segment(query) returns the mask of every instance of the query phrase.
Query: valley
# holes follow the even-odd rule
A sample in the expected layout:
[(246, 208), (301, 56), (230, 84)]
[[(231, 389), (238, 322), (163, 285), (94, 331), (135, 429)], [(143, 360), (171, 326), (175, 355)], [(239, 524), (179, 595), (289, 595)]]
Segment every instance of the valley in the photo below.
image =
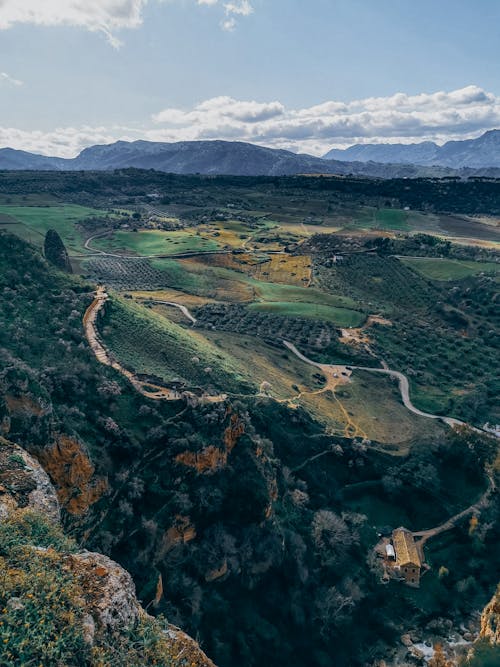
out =
[[(421, 641), (448, 642), (465, 626), (477, 637), (477, 613), (486, 605), (500, 579), (498, 479), (500, 473), (498, 384), (500, 199), (489, 183), (375, 182), (309, 177), (286, 179), (204, 178), (128, 170), (96, 176), (91, 186), (86, 173), (67, 175), (0, 174), (0, 285), (3, 297), (0, 326), (0, 434), (19, 443), (46, 466), (62, 503), (63, 521), (82, 546), (107, 553), (132, 574), (142, 603), (199, 639), (204, 651), (221, 667), (248, 665), (327, 666), (333, 654), (339, 667), (361, 667), (393, 656), (400, 636), (412, 631)], [(415, 590), (395, 581), (381, 586), (375, 545), (400, 525), (424, 539), (428, 570)], [(68, 254), (71, 273), (62, 272), (43, 257), (45, 233), (54, 228)], [(473, 206), (460, 207), (472, 187), (478, 195)]]

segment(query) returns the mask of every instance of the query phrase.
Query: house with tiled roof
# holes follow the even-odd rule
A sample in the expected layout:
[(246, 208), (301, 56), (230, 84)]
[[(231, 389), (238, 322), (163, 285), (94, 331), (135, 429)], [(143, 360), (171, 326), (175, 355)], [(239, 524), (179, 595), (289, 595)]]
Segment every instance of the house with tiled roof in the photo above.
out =
[(420, 582), (420, 576), (422, 564), (414, 538), (412, 533), (406, 529), (401, 527), (393, 531), (392, 538), (395, 554), (395, 561), (393, 566), (408, 586), (418, 587)]

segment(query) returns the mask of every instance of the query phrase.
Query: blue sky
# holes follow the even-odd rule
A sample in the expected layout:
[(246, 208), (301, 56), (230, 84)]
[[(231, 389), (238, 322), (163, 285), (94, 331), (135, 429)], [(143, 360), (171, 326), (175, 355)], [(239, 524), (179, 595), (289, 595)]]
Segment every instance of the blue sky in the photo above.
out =
[(0, 145), (72, 156), (87, 144), (120, 138), (164, 140), (218, 138), (237, 139), (320, 154), (332, 146), (371, 141), (412, 141), (473, 136), (500, 124), (500, 39), (500, 2), (494, 0), (318, 0), (3, 0), (0, 4)]

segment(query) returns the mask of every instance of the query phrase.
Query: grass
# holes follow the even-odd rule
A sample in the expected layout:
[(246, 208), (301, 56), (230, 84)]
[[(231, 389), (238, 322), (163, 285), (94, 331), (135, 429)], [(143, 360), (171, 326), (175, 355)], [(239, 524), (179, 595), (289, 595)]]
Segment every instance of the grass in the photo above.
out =
[(110, 252), (134, 254), (140, 256), (163, 255), (173, 255), (186, 252), (210, 251), (219, 249), (219, 244), (212, 239), (203, 238), (192, 231), (172, 231), (168, 232), (155, 230), (143, 230), (137, 232), (117, 231), (110, 236), (93, 240), (93, 246), (102, 250)]
[(353, 374), (350, 383), (336, 388), (337, 401), (328, 393), (317, 395), (304, 395), (300, 402), (311, 414), (342, 436), (348, 417), (357, 428), (359, 433), (373, 442), (374, 446), (394, 455), (406, 455), (411, 444), (420, 438), (442, 432), (441, 427), (436, 422), (414, 415), (403, 406), (397, 385), (388, 378), (367, 372), (357, 371)]
[[(0, 205), (0, 227), (14, 234), (40, 248), (43, 246), (44, 237), (49, 228), (55, 229), (63, 240), (70, 255), (84, 253), (84, 239), (75, 224), (90, 216), (103, 216), (103, 211), (76, 205), (63, 204), (56, 206), (24, 206)], [(11, 224), (9, 219), (13, 220), (17, 224)]]
[(259, 388), (264, 381), (270, 385), (267, 389), (268, 395), (281, 400), (291, 398), (298, 393), (296, 384), (302, 390), (318, 389), (321, 385), (313, 376), (317, 374), (317, 370), (310, 366), (306, 366), (297, 358), (287, 353), (285, 348), (275, 348), (252, 336), (219, 331), (212, 332), (206, 331), (203, 335), (221, 351), (230, 350), (232, 355), (244, 369), (251, 369), (252, 379)]
[(407, 212), (396, 209), (381, 209), (376, 212), (375, 218), (377, 223), (377, 226), (383, 229), (391, 230), (406, 231), (410, 229), (408, 222), (408, 217)]
[(256, 303), (248, 305), (250, 309), (284, 316), (311, 319), (316, 319), (331, 322), (338, 326), (347, 328), (360, 326), (366, 318), (364, 314), (357, 311), (341, 308), (316, 304), (297, 302), (266, 302), (264, 303)]
[(500, 273), (500, 264), (489, 262), (480, 262), (439, 258), (402, 258), (403, 263), (417, 271), (422, 275), (430, 279), (440, 281), (445, 281), (458, 280), (470, 276), (491, 272)]
[(79, 560), (69, 561), (69, 554), (76, 552), (76, 543), (66, 538), (60, 526), (50, 524), (44, 515), (28, 510), (17, 510), (0, 523), (0, 665), (86, 665), (90, 667), (109, 667), (120, 664), (135, 667), (146, 664), (159, 664), (169, 667), (179, 664), (175, 657), (182, 648), (165, 633), (165, 624), (161, 619), (143, 618), (133, 625), (124, 623), (113, 631), (97, 626), (92, 647), (84, 640), (84, 624), (86, 608), (91, 609), (94, 592), (88, 571), (74, 566)]
[(358, 304), (352, 298), (326, 293), (317, 289), (277, 284), (250, 279), (249, 284), (254, 288), (256, 295), (260, 300), (270, 302), (287, 302), (313, 304), (342, 308), (356, 308)]
[(190, 386), (199, 386), (205, 388), (210, 385), (223, 392), (231, 391), (238, 392), (250, 389), (249, 373), (244, 371), (230, 354), (217, 348), (197, 332), (184, 328), (147, 308), (123, 299), (113, 298), (107, 305), (104, 325), (102, 331), (104, 342), (122, 363), (137, 373), (160, 377), (167, 382), (180, 379)]

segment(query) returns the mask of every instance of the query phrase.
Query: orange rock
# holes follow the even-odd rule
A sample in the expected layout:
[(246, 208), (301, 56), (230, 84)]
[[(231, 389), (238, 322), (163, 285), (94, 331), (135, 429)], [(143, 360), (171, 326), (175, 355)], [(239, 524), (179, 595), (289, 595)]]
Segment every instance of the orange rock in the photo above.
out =
[(94, 571), (96, 575), (100, 576), (98, 577), (103, 577), (107, 575), (108, 574), (108, 570), (105, 567), (101, 566), (97, 566)]
[(38, 458), (54, 484), (62, 507), (69, 513), (76, 516), (83, 515), (91, 505), (97, 502), (108, 489), (108, 483), (106, 478), (96, 476), (94, 466), (80, 443), (66, 435), (59, 435), (54, 445), (37, 452)]

